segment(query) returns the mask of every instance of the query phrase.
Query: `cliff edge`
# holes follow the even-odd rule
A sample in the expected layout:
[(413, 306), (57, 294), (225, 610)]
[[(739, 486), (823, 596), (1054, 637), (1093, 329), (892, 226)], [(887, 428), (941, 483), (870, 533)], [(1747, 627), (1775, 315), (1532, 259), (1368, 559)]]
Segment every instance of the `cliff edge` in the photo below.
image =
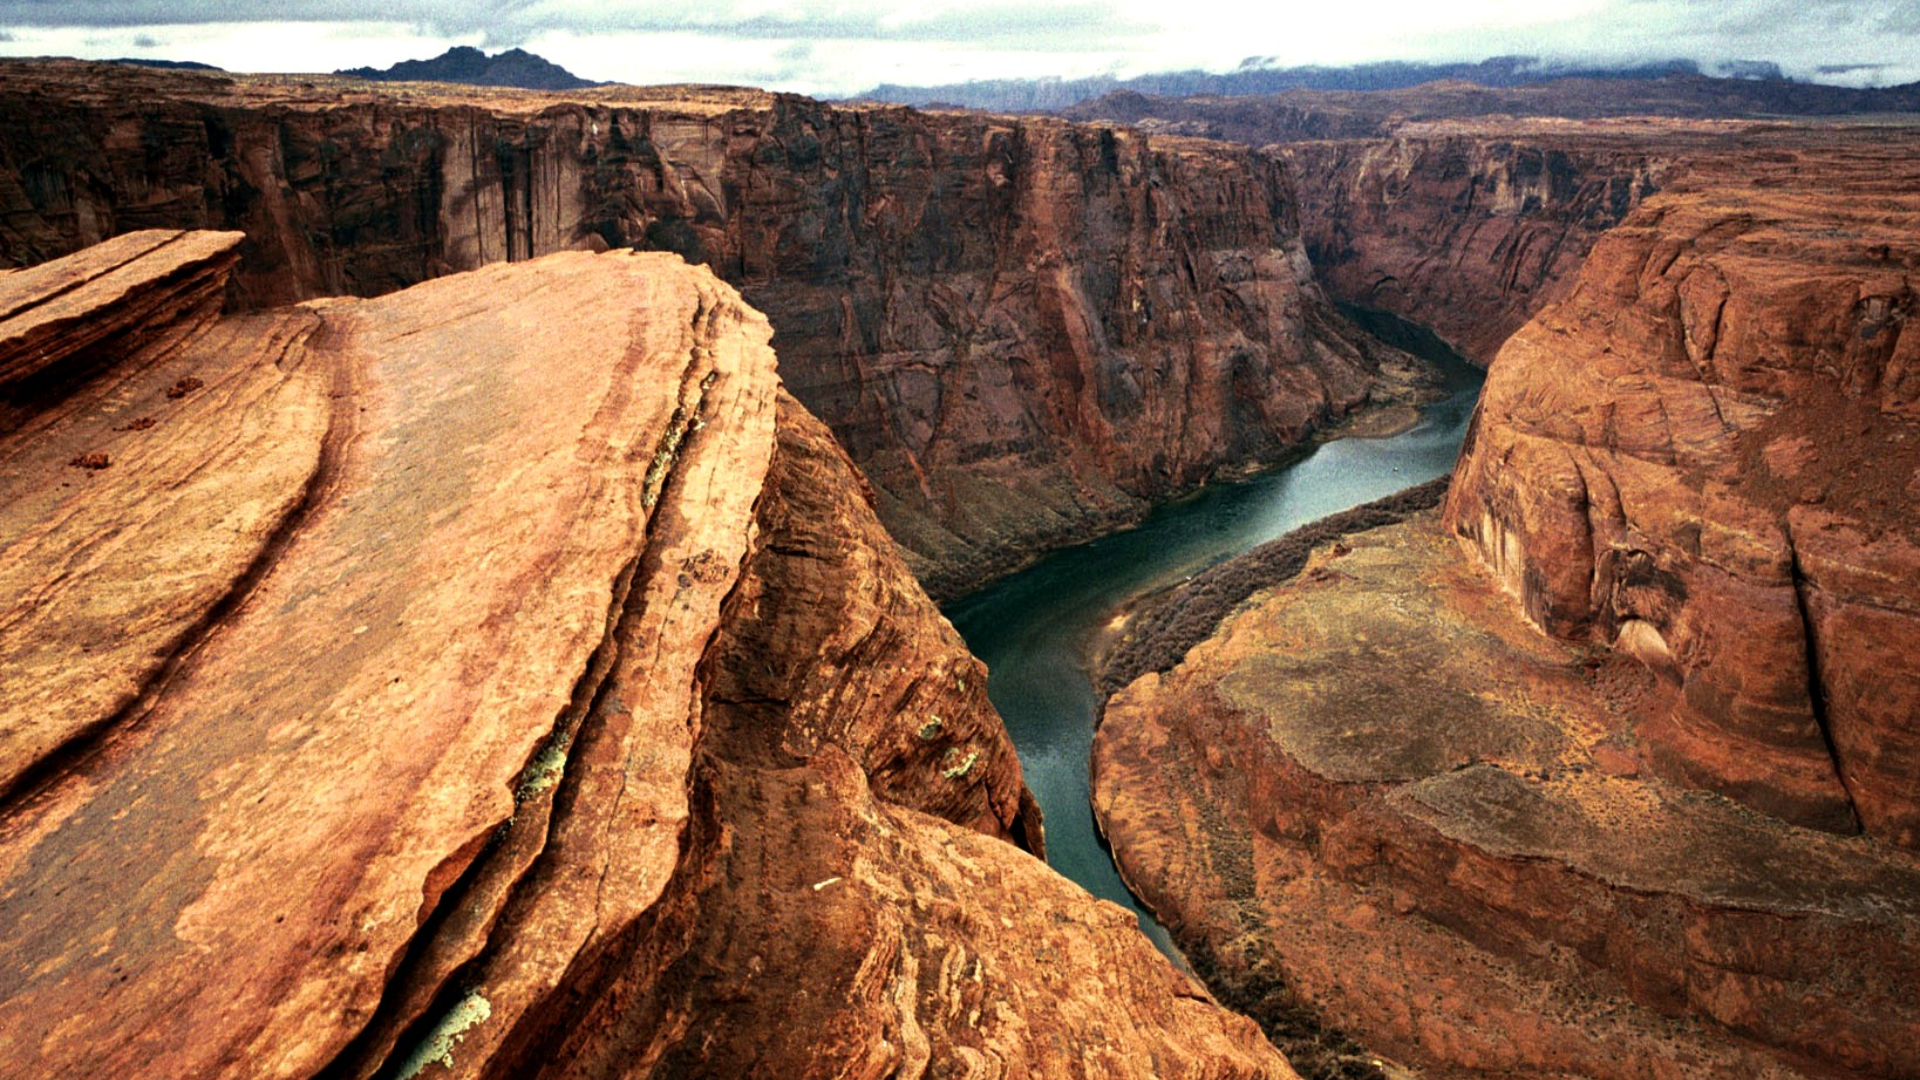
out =
[(572, 253), (450, 276), (376, 300), (329, 300), (223, 319), (218, 306), (243, 236), (147, 231), (0, 278), (0, 577), (14, 584), (0, 613), (0, 949), (0, 1073), (27, 1076), (132, 1076), (923, 1075), (931, 1060), (1045, 1075), (1291, 1076), (1271, 1046), (1163, 960), (1118, 909), (1095, 901), (1031, 857), (1043, 835), (979, 668), (886, 543), (851, 465), (820, 425), (780, 390), (767, 322), (720, 281), (670, 255)]
[(1170, 641), (1110, 699), (1095, 747), (1096, 808), (1124, 871), (1223, 995), (1277, 1034), (1341, 1046), (1336, 1030), (1424, 1075), (1914, 1077), (1920, 1019), (1907, 988), (1920, 972), (1920, 867), (1914, 825), (1920, 789), (1920, 593), (1920, 411), (1910, 316), (1920, 228), (1915, 128), (1890, 124), (1777, 131), (1736, 154), (1690, 161), (1684, 182), (1647, 199), (1597, 241), (1576, 280), (1500, 349), (1442, 508), (1384, 527), (1356, 519), (1348, 536), (1309, 535), (1283, 553), (1209, 573), (1247, 589), (1170, 608)]

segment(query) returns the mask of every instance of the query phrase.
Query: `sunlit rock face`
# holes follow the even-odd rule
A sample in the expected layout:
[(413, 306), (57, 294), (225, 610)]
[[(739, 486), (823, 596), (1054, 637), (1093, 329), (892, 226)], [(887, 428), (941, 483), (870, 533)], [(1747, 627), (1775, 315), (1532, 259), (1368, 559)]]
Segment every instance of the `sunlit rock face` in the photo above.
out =
[(1491, 371), (1473, 441), (1458, 471), (1447, 518), (1539, 626), (1559, 637), (1610, 644), (1642, 659), (1678, 688), (1672, 713), (1642, 732), (1660, 769), (1792, 821), (1844, 832), (1858, 828), (1908, 847), (1920, 846), (1920, 670), (1913, 659), (1920, 636), (1920, 502), (1920, 347), (1904, 330), (1920, 248), (1920, 209), (1905, 160), (1892, 150), (1847, 155), (1842, 135), (1817, 135), (1696, 167), (1687, 188), (1654, 199), (1599, 242), (1570, 298), (1544, 312), (1505, 346)]
[[(1691, 140), (1704, 151), (1600, 238), (1563, 298), (1541, 310), (1499, 350), (1443, 507), (1393, 526), (1310, 536), (1311, 558), (1248, 557), (1208, 571), (1184, 589), (1211, 631), (1145, 673), (1133, 668), (1107, 705), (1095, 747), (1095, 807), (1122, 868), (1223, 996), (1319, 1057), (1318, 1075), (1350, 1075), (1388, 1058), (1423, 1075), (1909, 1077), (1920, 1052), (1920, 1018), (1907, 987), (1920, 971), (1920, 726), (1920, 348), (1905, 330), (1920, 253), (1920, 137), (1910, 125), (1737, 128), (1646, 125), (1661, 146)], [(1205, 603), (1223, 580), (1244, 603)]]

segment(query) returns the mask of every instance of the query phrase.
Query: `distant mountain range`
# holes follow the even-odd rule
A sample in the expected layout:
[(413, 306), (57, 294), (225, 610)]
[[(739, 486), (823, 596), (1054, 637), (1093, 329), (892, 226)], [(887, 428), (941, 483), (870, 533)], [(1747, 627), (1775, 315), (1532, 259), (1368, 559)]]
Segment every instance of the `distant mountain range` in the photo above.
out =
[(180, 70), (216, 72), (225, 70), (213, 65), (194, 61), (180, 61), (152, 58), (121, 57), (106, 62), (132, 65), (169, 70)]
[(1147, 126), (1173, 133), (1251, 143), (1380, 137), (1403, 123), (1497, 115), (1583, 119), (1642, 116), (1700, 119), (1754, 119), (1920, 112), (1920, 83), (1870, 90), (1777, 79), (1715, 78), (1697, 75), (1670, 75), (1653, 79), (1569, 78), (1512, 87), (1491, 87), (1454, 79), (1383, 91), (1292, 90), (1260, 95), (1195, 95), (1175, 98), (1120, 90), (1054, 112), (1074, 120), (1100, 120)]
[(426, 81), (539, 90), (572, 90), (601, 86), (606, 84), (579, 78), (558, 65), (517, 47), (490, 57), (478, 48), (459, 46), (431, 59), (403, 61), (383, 70), (366, 67), (342, 70), (334, 74), (378, 81)]
[[(1705, 74), (1698, 63), (1684, 59), (1625, 66), (1600, 66), (1547, 61), (1535, 57), (1507, 56), (1471, 63), (1380, 62), (1343, 67), (1313, 66), (1275, 67), (1268, 58), (1252, 58), (1230, 73), (1183, 71), (1119, 79), (1111, 77), (986, 80), (924, 87), (883, 84), (857, 99), (921, 106), (941, 104), (997, 111), (1056, 111), (1118, 91), (1161, 97), (1266, 95), (1292, 90), (1351, 91), (1398, 90), (1448, 79), (1492, 88), (1511, 88), (1562, 79), (1645, 80)], [(1784, 81), (1778, 65), (1762, 61), (1733, 61), (1715, 65), (1715, 74), (1745, 79)]]

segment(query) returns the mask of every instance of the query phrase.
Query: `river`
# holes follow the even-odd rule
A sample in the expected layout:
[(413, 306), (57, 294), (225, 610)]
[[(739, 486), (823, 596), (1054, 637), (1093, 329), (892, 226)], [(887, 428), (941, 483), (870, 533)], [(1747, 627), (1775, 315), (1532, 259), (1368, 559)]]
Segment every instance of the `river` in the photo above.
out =
[(1214, 486), (1155, 510), (1139, 527), (1052, 554), (1028, 569), (951, 603), (945, 613), (989, 670), (988, 692), (1016, 744), (1027, 783), (1044, 813), (1048, 862), (1092, 893), (1136, 912), (1144, 932), (1169, 956), (1180, 960), (1167, 932), (1127, 890), (1097, 829), (1090, 805), (1089, 763), (1099, 701), (1087, 671), (1089, 650), (1096, 635), (1130, 600), (1315, 520), (1450, 472), (1479, 391), (1481, 374), (1456, 356), (1434, 357), (1446, 374), (1449, 397), (1424, 408), (1418, 424), (1395, 436), (1372, 439), (1341, 439), (1322, 444), (1297, 462), (1249, 481)]

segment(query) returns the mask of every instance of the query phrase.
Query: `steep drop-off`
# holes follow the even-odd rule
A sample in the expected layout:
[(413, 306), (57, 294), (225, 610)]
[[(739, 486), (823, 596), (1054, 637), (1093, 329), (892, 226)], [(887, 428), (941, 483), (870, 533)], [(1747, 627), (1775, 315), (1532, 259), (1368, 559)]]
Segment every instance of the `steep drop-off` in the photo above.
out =
[(1382, 139), (1294, 143), (1283, 148), (1302, 194), (1302, 235), (1320, 280), (1330, 294), (1354, 305), (1385, 310), (1430, 328), (1482, 366), (1532, 314), (1565, 293), (1597, 238), (1661, 185), (1678, 154), (1655, 139), (1603, 138), (1546, 123), (1510, 131), (1413, 124)]
[(1920, 1048), (1920, 1015), (1907, 988), (1920, 973), (1920, 860), (1887, 844), (1794, 827), (1726, 800), (1648, 777), (1635, 760), (1632, 730), (1662, 695), (1635, 661), (1543, 639), (1461, 554), (1433, 515), (1322, 545), (1297, 579), (1257, 593), (1167, 675), (1146, 674), (1109, 700), (1095, 748), (1095, 806), (1122, 868), (1221, 997), (1291, 1040), (1328, 1026), (1427, 1078), (1544, 1075), (1614, 1080), (1642, 1077), (1909, 1077)]
[(1115, 97), (1070, 110), (1072, 116), (1131, 123), (1148, 132), (1222, 138), (1268, 148), (1290, 162), (1299, 196), (1300, 232), (1324, 289), (1338, 301), (1388, 311), (1429, 328), (1483, 366), (1532, 315), (1566, 296), (1596, 240), (1657, 191), (1702, 189), (1811, 156), (1846, 155), (1845, 143), (1870, 138), (1878, 123), (1849, 128), (1841, 121), (1794, 124), (1716, 118), (1826, 109), (1817, 92), (1769, 111), (1738, 100), (1682, 93), (1635, 98), (1628, 87), (1572, 82), (1503, 92), (1449, 84), (1381, 94), (1297, 93), (1238, 99)]
[(8, 770), (0, 842), (0, 1074), (12, 1076), (924, 1076), (933, 1061), (991, 1074), (1290, 1077), (1280, 1056), (1159, 956), (1118, 909), (1095, 901), (1032, 858), (1042, 833), (976, 663), (887, 544), (850, 463), (825, 430), (779, 388), (766, 321), (711, 275), (668, 254), (569, 254), (447, 277), (377, 300), (331, 300), (220, 321), (216, 302), (241, 236), (142, 232), (1, 280), (0, 577), (15, 584), (0, 611), (0, 726)]
[(1919, 971), (1920, 653), (1920, 375), (1906, 322), (1920, 259), (1920, 136), (1910, 124), (1782, 130), (1734, 155), (1704, 156), (1600, 239), (1567, 296), (1532, 319), (1498, 354), (1442, 513), (1323, 544), (1302, 571), (1227, 612), (1179, 664), (1158, 663), (1111, 698), (1096, 748), (1096, 805), (1121, 865), (1225, 994), (1274, 1025), (1324, 1020), (1429, 1075), (1915, 1077), (1920, 1020), (1909, 989)]
[(930, 588), (946, 594), (1017, 565), (1038, 550), (1094, 535), (1218, 474), (1270, 461), (1377, 391), (1377, 348), (1335, 315), (1312, 278), (1284, 165), (1246, 148), (1057, 121), (846, 107), (750, 91), (607, 88), (560, 95), (371, 85), (350, 80), (205, 76), (41, 61), (0, 70), (0, 261), (34, 262), (138, 226), (233, 228), (247, 233), (232, 300), (243, 309), (332, 294), (376, 295), (454, 271), (576, 247), (667, 248), (710, 266), (772, 320), (786, 384), (829, 425), (874, 485), (880, 514)]

